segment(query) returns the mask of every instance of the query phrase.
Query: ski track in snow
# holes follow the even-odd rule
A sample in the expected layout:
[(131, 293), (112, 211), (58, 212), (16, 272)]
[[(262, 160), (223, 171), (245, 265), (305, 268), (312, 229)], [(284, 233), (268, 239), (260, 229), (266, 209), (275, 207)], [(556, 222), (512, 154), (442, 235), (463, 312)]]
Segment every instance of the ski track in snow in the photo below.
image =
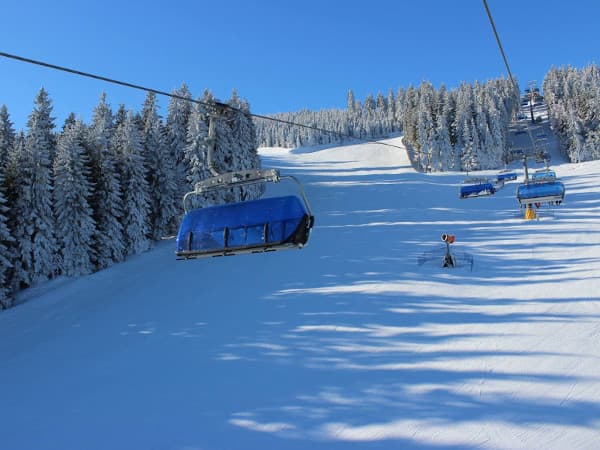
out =
[[(326, 149), (261, 149), (264, 164), (298, 176), (304, 184), (317, 220), (309, 245), (303, 250), (183, 262), (174, 260), (174, 240), (159, 243), (154, 250), (91, 276), (56, 280), (24, 293), (21, 305), (0, 314), (1, 447), (8, 449), (335, 449), (596, 448), (600, 440), (600, 161), (578, 164), (559, 163), (553, 166), (567, 187), (565, 203), (554, 211), (544, 210), (539, 220), (524, 222), (515, 197), (516, 182), (507, 183), (494, 197), (460, 200), (457, 193), (464, 174), (415, 174), (403, 151), (370, 143)], [(455, 250), (474, 256), (474, 267), (441, 269), (442, 233), (456, 234)], [(419, 266), (418, 259), (424, 253), (441, 255)]]

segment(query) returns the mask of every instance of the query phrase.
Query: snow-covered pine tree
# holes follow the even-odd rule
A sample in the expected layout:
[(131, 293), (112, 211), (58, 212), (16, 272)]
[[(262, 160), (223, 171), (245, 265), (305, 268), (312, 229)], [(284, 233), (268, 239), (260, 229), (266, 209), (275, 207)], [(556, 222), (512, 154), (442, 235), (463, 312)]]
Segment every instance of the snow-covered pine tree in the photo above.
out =
[(110, 107), (106, 102), (106, 95), (102, 94), (93, 114), (92, 123), (88, 129), (86, 142), (90, 150), (92, 162), (92, 179), (95, 184), (94, 193), (90, 202), (94, 213), (93, 217), (96, 224), (96, 233), (94, 239), (95, 262), (98, 269), (105, 268), (124, 259), (123, 227), (121, 221), (123, 215), (121, 194), (120, 175), (117, 166), (117, 157), (112, 142), (114, 133), (113, 116)]
[(437, 95), (438, 103), (437, 109), (436, 132), (436, 144), (439, 148), (439, 160), (436, 167), (434, 163), (434, 170), (442, 171), (451, 170), (455, 170), (457, 166), (455, 158), (455, 153), (452, 144), (451, 126), (452, 120), (451, 114), (453, 106), (451, 93), (446, 89), (445, 85), (441, 85)]
[(462, 132), (460, 135), (462, 146), (463, 144), (460, 155), (461, 161), (461, 170), (467, 172), (478, 169), (475, 154), (475, 147), (473, 143), (473, 138), (474, 122), (472, 118), (471, 121), (465, 121), (461, 122)]
[(165, 130), (158, 114), (156, 98), (156, 94), (148, 92), (141, 114), (141, 138), (146, 166), (146, 174), (150, 198), (150, 212), (149, 221), (151, 238), (156, 241), (168, 234), (169, 230), (169, 224), (173, 223), (176, 212), (173, 200), (177, 191), (175, 162), (170, 156), (166, 143)]
[(433, 161), (432, 166), (434, 171), (455, 170), (455, 160), (454, 151), (451, 144), (448, 124), (446, 114), (439, 114), (437, 127), (435, 131), (436, 135), (435, 142), (438, 151), (436, 153), (438, 160)]
[(422, 100), (419, 105), (417, 120), (417, 140), (415, 148), (415, 160), (417, 161), (419, 169), (423, 171), (431, 171), (432, 169), (431, 165), (434, 142), (434, 123), (431, 112), (421, 96)]
[(387, 97), (387, 111), (386, 120), (387, 128), (386, 133), (389, 133), (397, 131), (396, 122), (395, 115), (396, 117), (396, 101), (393, 90), (389, 89)]
[(0, 165), (5, 166), (7, 163), (9, 153), (13, 147), (15, 142), (15, 132), (6, 106), (1, 104), (0, 109)]
[(34, 110), (29, 117), (25, 145), (31, 164), (30, 178), (26, 181), (31, 188), (31, 195), (28, 215), (21, 220), (27, 220), (30, 226), (33, 258), (32, 275), (33, 283), (46, 280), (55, 275), (57, 260), (54, 217), (52, 205), (53, 201), (53, 194), (51, 162), (55, 153), (54, 120), (51, 116), (52, 109), (51, 102), (46, 91), (42, 88), (36, 97)]
[(402, 131), (405, 110), (406, 108), (405, 100), (406, 94), (406, 90), (403, 88), (399, 88), (396, 93), (395, 101), (394, 116), (394, 126), (397, 131)]
[(14, 254), (12, 246), (14, 239), (7, 225), (8, 219), (6, 215), (9, 209), (6, 205), (7, 202), (4, 193), (4, 180), (5, 165), (0, 168), (0, 194), (0, 309), (8, 308), (12, 303), (12, 294), (8, 280), (10, 276), (10, 271), (13, 268)]
[(373, 115), (375, 111), (376, 105), (375, 99), (372, 94), (368, 94), (364, 101), (363, 106), (363, 110), (369, 115)]
[(64, 132), (67, 128), (75, 125), (77, 121), (76, 116), (74, 112), (71, 112), (67, 118), (66, 118), (62, 128), (62, 132)]
[(55, 185), (54, 192), (54, 203), (56, 214), (56, 224), (57, 238), (60, 256), (60, 265), (62, 273), (68, 276), (77, 276), (91, 273), (94, 269), (92, 261), (95, 227), (92, 209), (89, 204), (89, 199), (92, 194), (92, 186), (89, 180), (90, 175), (88, 158), (82, 145), (84, 134), (84, 126), (82, 122), (76, 121), (67, 124), (57, 143), (57, 150), (53, 165)]
[[(187, 191), (191, 191), (196, 183), (210, 176), (206, 163), (207, 142), (208, 134), (207, 114), (205, 106), (199, 103), (195, 103), (192, 108), (188, 123), (188, 127), (186, 141), (186, 145), (184, 151), (184, 159), (186, 171)], [(212, 97), (209, 92), (205, 92), (202, 102), (209, 102)], [(191, 206), (196, 207), (205, 205), (196, 197)]]
[(489, 168), (497, 168), (502, 166), (504, 157), (507, 149), (504, 128), (504, 123), (508, 117), (503, 117), (502, 111), (498, 109), (496, 104), (490, 96), (488, 96), (487, 108), (488, 126), (490, 134), (490, 149), (489, 156), (490, 154)]
[(117, 128), (124, 123), (127, 118), (128, 113), (126, 109), (124, 104), (120, 104), (114, 117), (114, 126), (115, 130)]
[(7, 203), (11, 206), (7, 212), (8, 226), (14, 239), (12, 244), (14, 257), (13, 264), (7, 283), (13, 293), (32, 284), (33, 262), (32, 239), (33, 224), (30, 219), (31, 191), (31, 181), (32, 164), (25, 149), (25, 135), (21, 132), (16, 136), (14, 146), (9, 152), (6, 171), (6, 191)]
[(10, 288), (10, 279), (15, 259), (14, 239), (8, 225), (10, 209), (7, 205), (7, 197), (8, 187), (6, 177), (7, 175), (9, 154), (13, 149), (15, 142), (15, 132), (6, 107), (3, 104), (0, 108), (0, 309), (9, 307), (12, 303), (12, 291)]
[(176, 191), (172, 200), (174, 211), (177, 213), (170, 225), (170, 230), (173, 231), (177, 228), (179, 220), (177, 216), (181, 213), (182, 197), (188, 190), (188, 184), (186, 178), (186, 168), (184, 155), (186, 143), (186, 139), (188, 124), (192, 109), (191, 94), (186, 84), (184, 84), (178, 89), (172, 92), (180, 98), (171, 98), (169, 102), (167, 118), (166, 119), (166, 143), (169, 156), (175, 163), (175, 180), (177, 184)]
[[(234, 170), (243, 170), (259, 168), (261, 167), (260, 159), (257, 150), (257, 141), (254, 123), (249, 115), (250, 109), (248, 102), (238, 96), (237, 92), (233, 91), (232, 96), (228, 102), (236, 111), (232, 113), (232, 117), (228, 123), (231, 136), (233, 153), (232, 156)], [(246, 187), (241, 189), (240, 199), (252, 199), (257, 198), (262, 194), (264, 190), (262, 185), (255, 185)]]
[[(231, 128), (231, 124), (234, 114), (232, 111), (225, 110), (213, 115), (212, 120), (214, 121), (215, 137), (216, 138), (214, 151), (212, 157), (212, 161), (214, 168), (219, 174), (229, 172), (240, 168), (240, 160), (239, 162), (240, 153), (239, 142), (235, 141)], [(219, 203), (227, 203), (237, 201), (241, 198), (239, 189), (223, 189), (213, 193), (210, 198)], [(210, 176), (215, 175), (210, 172)]]
[(378, 92), (376, 99), (376, 109), (382, 111), (384, 116), (387, 114), (387, 103), (386, 99), (381, 92)]
[(150, 246), (149, 235), (149, 222), (150, 199), (146, 177), (146, 172), (142, 145), (133, 112), (129, 112), (124, 120), (117, 126), (114, 137), (114, 146), (118, 160), (117, 164), (120, 174), (121, 195), (123, 208), (122, 224), (126, 256), (136, 254), (147, 250)]
[(569, 129), (567, 134), (568, 150), (570, 161), (578, 163), (584, 161), (583, 156), (583, 151), (585, 140), (585, 126), (579, 116), (579, 112), (574, 105), (573, 102), (567, 102), (568, 121)]
[(404, 131), (404, 135), (407, 141), (412, 144), (416, 143), (417, 135), (417, 109), (419, 101), (417, 90), (410, 84), (404, 94), (405, 103), (402, 116), (403, 120), (402, 128)]
[(353, 92), (354, 91), (350, 89), (347, 94), (347, 112), (351, 115), (355, 113), (356, 112), (356, 108), (355, 97)]

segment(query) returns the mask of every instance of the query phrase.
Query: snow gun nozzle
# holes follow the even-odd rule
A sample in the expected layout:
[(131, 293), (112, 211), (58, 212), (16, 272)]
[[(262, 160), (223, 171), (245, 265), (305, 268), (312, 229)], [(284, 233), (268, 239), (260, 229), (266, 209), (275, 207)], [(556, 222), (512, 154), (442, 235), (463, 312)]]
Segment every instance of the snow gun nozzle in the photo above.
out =
[(451, 244), (455, 242), (455, 236), (453, 235), (447, 234), (445, 233), (441, 235), (441, 239), (442, 241), (448, 243), (446, 244)]

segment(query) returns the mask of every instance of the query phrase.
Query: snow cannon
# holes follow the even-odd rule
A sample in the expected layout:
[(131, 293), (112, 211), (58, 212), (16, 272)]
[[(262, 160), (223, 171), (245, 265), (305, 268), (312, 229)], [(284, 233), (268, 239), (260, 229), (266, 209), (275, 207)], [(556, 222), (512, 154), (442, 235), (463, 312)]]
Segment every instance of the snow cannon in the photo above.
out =
[(445, 251), (435, 250), (427, 252), (417, 258), (418, 265), (422, 265), (428, 261), (433, 260), (438, 260), (439, 257), (442, 257), (442, 268), (451, 268), (462, 267), (466, 265), (470, 266), (471, 270), (473, 269), (473, 257), (469, 254), (465, 252), (460, 252), (456, 253), (450, 250), (450, 245), (455, 243), (455, 235), (446, 233), (440, 235), (441, 240), (445, 245)]
[(441, 235), (441, 239), (442, 241), (448, 243), (446, 244), (451, 244), (455, 242), (455, 236), (453, 235), (444, 233), (444, 234)]
[(450, 252), (450, 244), (455, 243), (455, 236), (450, 234), (443, 233), (441, 236), (441, 240), (446, 243), (446, 251), (444, 257), (442, 266), (445, 268), (448, 267), (456, 267), (456, 262), (453, 256)]

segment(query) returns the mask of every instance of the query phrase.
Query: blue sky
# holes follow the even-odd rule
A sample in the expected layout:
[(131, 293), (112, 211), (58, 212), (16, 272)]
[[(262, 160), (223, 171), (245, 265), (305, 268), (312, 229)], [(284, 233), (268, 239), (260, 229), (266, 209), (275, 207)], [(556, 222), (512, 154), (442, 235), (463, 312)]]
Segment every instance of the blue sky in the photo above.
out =
[[(253, 112), (262, 114), (309, 109), (344, 107), (348, 88), (353, 90), (357, 99), (427, 80), (453, 88), (462, 81), (486, 80), (507, 75), (481, 0), (392, 1), (384, 0), (331, 2), (311, 0), (292, 2), (257, 0), (151, 2), (106, 0), (102, 2), (24, 0), (4, 3), (0, 17), (1, 51), (168, 91), (186, 82), (196, 97), (207, 88), (224, 101), (234, 89), (249, 101)], [(530, 0), (488, 0), (513, 72), (523, 87), (530, 80), (541, 82), (549, 67), (570, 64), (580, 68), (597, 60), (600, 47), (600, 3), (596, 0)], [(44, 85), (52, 98), (58, 127), (71, 110), (87, 122), (102, 91), (115, 110), (120, 103), (138, 111), (146, 94), (100, 82), (0, 58), (0, 104), (6, 104), (17, 129), (24, 127), (38, 89)], [(167, 99), (161, 99), (162, 114), (166, 114)]]

